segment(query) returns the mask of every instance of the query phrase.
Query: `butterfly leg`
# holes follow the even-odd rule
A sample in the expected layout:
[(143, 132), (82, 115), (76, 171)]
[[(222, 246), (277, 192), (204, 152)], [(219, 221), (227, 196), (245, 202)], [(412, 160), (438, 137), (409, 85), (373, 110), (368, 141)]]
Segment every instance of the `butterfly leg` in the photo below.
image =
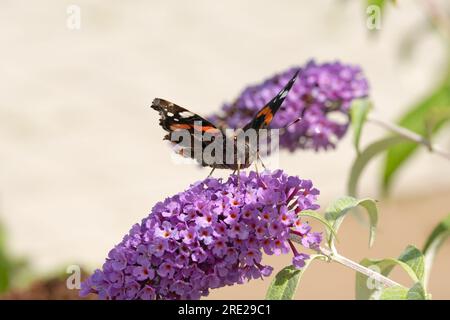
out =
[(237, 171), (238, 179), (237, 177), (238, 181), (238, 188), (240, 188), (240, 164), (238, 160), (237, 165)]
[(260, 161), (263, 168), (265, 170), (267, 169), (263, 161), (262, 160), (261, 156), (260, 158), (259, 150), (257, 153), (257, 161)]
[(212, 175), (216, 168), (215, 163), (212, 168), (212, 169), (207, 177), (208, 179), (211, 175), (212, 177)]
[(258, 160), (256, 160), (255, 163), (255, 170), (258, 177), (259, 177), (258, 162)]

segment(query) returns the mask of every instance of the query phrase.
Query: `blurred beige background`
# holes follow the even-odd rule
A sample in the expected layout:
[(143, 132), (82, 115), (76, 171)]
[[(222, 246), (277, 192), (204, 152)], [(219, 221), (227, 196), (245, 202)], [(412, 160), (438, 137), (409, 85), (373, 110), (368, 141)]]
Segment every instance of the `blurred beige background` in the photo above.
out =
[[(2, 0), (0, 4), (0, 33), (2, 41), (0, 57), (0, 219), (8, 229), (11, 248), (16, 255), (29, 257), (36, 269), (43, 274), (69, 264), (80, 264), (92, 268), (100, 266), (110, 248), (161, 199), (182, 190), (191, 183), (206, 176), (208, 171), (192, 166), (177, 166), (171, 160), (169, 147), (162, 141), (163, 133), (158, 125), (157, 114), (148, 107), (155, 96), (164, 97), (205, 115), (215, 111), (224, 101), (233, 99), (245, 85), (260, 81), (273, 73), (314, 58), (320, 62), (338, 59), (362, 66), (371, 84), (371, 93), (379, 115), (392, 121), (436, 83), (444, 58), (444, 51), (437, 37), (432, 35), (423, 38), (409, 61), (399, 59), (398, 48), (403, 36), (426, 18), (418, 1), (400, 1), (397, 8), (390, 8), (382, 21), (382, 30), (371, 40), (365, 25), (364, 9), (359, 1), (236, 1), (131, 1), (35, 1)], [(381, 201), (380, 229), (373, 249), (367, 249), (367, 229), (350, 218), (341, 231), (341, 252), (351, 258), (397, 256), (408, 243), (421, 246), (434, 225), (450, 211), (450, 166), (448, 162), (422, 151), (399, 177), (391, 199)], [(349, 169), (355, 154), (348, 134), (335, 151), (317, 154), (310, 152), (282, 153), (281, 165), (287, 172), (311, 179), (322, 192), (320, 202), (323, 206), (344, 193)], [(340, 266), (315, 262), (304, 278), (298, 298), (354, 298), (354, 273)], [(432, 274), (430, 291), (437, 298), (450, 298), (449, 257), (450, 245), (446, 244), (438, 257)], [(247, 285), (221, 289), (211, 294), (210, 298), (263, 298), (270, 281), (255, 281)], [(377, 197), (379, 162), (370, 164), (361, 185), (361, 195)], [(67, 8), (71, 3), (81, 7), (81, 30), (71, 30), (66, 27)], [(383, 131), (369, 124), (364, 134), (363, 144), (383, 135)], [(436, 142), (450, 149), (450, 129), (439, 134)], [(279, 268), (289, 262), (290, 257), (268, 258)], [(407, 283), (400, 271), (397, 280)]]

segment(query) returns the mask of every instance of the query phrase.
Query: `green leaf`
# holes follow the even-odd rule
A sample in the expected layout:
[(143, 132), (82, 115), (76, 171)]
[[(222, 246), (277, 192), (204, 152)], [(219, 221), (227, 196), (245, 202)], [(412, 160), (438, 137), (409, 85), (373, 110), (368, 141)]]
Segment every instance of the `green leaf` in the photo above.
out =
[(368, 112), (372, 109), (372, 105), (370, 101), (366, 99), (358, 99), (353, 101), (350, 108), (351, 120), (352, 125), (354, 134), (353, 140), (355, 149), (358, 154), (360, 153), (360, 139), (362, 130), (366, 120)]
[(350, 175), (347, 186), (348, 194), (352, 196), (357, 196), (357, 186), (361, 175), (363, 171), (367, 165), (374, 157), (392, 147), (403, 142), (409, 141), (402, 137), (389, 137), (375, 142), (370, 145), (356, 157), (351, 168)]
[(381, 300), (407, 300), (409, 292), (407, 288), (399, 287), (391, 287), (389, 288), (383, 289), (379, 298)]
[(392, 287), (383, 289), (379, 298), (382, 300), (427, 300), (427, 295), (421, 283), (417, 282), (409, 289), (401, 287)]
[(306, 260), (305, 266), (301, 269), (297, 269), (291, 265), (284, 268), (278, 273), (272, 281), (266, 294), (266, 300), (292, 300), (295, 294), (301, 278), (308, 267), (313, 260), (318, 259), (326, 259), (326, 256), (320, 254), (310, 255), (310, 259)]
[(421, 282), (418, 282), (414, 284), (414, 285), (407, 293), (407, 300), (426, 300), (427, 298), (426, 292), (425, 291)]
[(450, 235), (450, 214), (436, 226), (426, 241), (424, 246), (423, 251), (425, 258), (425, 268), (426, 272), (425, 281), (425, 286), (426, 288), (429, 279), (431, 268), (435, 257), (440, 247), (444, 242)]
[(0, 223), (0, 293), (8, 291), (11, 287), (15, 285), (20, 278), (20, 276), (28, 269), (28, 264), (26, 260), (16, 258), (11, 256), (7, 250), (5, 232), (3, 227)]
[(315, 211), (311, 210), (304, 210), (299, 213), (298, 216), (303, 217), (301, 216), (305, 216), (313, 218), (324, 224), (330, 233), (337, 239), (337, 234), (332, 225), (332, 224), (321, 215)]
[(0, 293), (8, 290), (10, 283), (11, 269), (11, 263), (7, 253), (5, 241), (5, 234), (3, 226), (0, 225)]
[[(383, 288), (381, 283), (379, 283), (374, 279), (372, 279), (361, 273), (357, 272), (356, 274), (355, 289), (355, 298), (358, 300), (369, 300), (375, 293)], [(387, 276), (389, 272), (393, 269), (394, 265), (387, 262), (383, 260), (373, 260), (366, 258), (359, 262), (359, 264), (383, 275)]]
[[(399, 125), (417, 133), (423, 136), (428, 136), (433, 135), (441, 129), (448, 119), (443, 111), (444, 116), (440, 119), (435, 119), (430, 133), (429, 123), (427, 126), (426, 118), (437, 108), (442, 110), (450, 108), (450, 82), (448, 79), (444, 84), (439, 86), (434, 92), (415, 105), (402, 117), (398, 123)], [(383, 172), (383, 180), (382, 187), (384, 192), (388, 192), (393, 179), (398, 171), (417, 150), (418, 144), (411, 142), (407, 142), (390, 148), (386, 156)]]
[(446, 122), (450, 120), (450, 107), (446, 107), (438, 106), (430, 109), (427, 114), (425, 120), (424, 118), (425, 124), (425, 138), (429, 141), (431, 141), (432, 135), (436, 128), (438, 129), (440, 124), (444, 122)]
[[(368, 198), (359, 200), (353, 197), (345, 196), (347, 197), (342, 197), (336, 200), (326, 209), (325, 218), (333, 227), (336, 233), (337, 232), (346, 215), (350, 210), (355, 208), (359, 206), (365, 208), (369, 216), (370, 227), (369, 246), (372, 246), (375, 236), (375, 232), (378, 220), (378, 213), (375, 201)], [(332, 234), (328, 233), (328, 243), (333, 252), (335, 252), (334, 238)]]
[(7, 291), (9, 287), (10, 283), (10, 274), (11, 270), (8, 259), (2, 254), (4, 253), (0, 253), (0, 293)]
[[(366, 259), (361, 260), (360, 264), (373, 270), (387, 277), (395, 266), (401, 266), (413, 280), (415, 282), (419, 281), (415, 273), (408, 264), (402, 261), (393, 258), (389, 258), (378, 260)], [(383, 285), (379, 283), (374, 279), (370, 279), (365, 275), (357, 272), (356, 277), (356, 299), (361, 300), (368, 300), (381, 291), (385, 289)]]
[[(363, 259), (360, 264), (386, 276), (388, 276), (395, 266), (400, 266), (410, 277), (415, 283), (423, 283), (424, 275), (424, 258), (421, 252), (413, 246), (408, 246), (401, 254), (398, 259), (391, 258), (387, 258), (379, 260), (369, 259)], [(356, 299), (368, 300), (375, 297), (381, 293), (382, 296), (385, 289), (381, 283), (377, 283), (374, 279), (370, 279), (365, 275), (357, 272), (356, 277)]]
[(415, 274), (418, 280), (422, 282), (424, 280), (425, 268), (425, 260), (423, 255), (422, 252), (415, 247), (411, 245), (409, 245), (402, 253), (398, 259), (398, 260), (403, 262), (407, 264), (413, 271)]

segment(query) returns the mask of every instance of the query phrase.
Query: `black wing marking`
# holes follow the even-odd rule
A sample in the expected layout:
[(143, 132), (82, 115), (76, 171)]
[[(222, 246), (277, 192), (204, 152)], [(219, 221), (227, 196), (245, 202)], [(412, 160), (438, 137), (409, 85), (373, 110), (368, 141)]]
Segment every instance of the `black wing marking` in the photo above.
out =
[(246, 125), (245, 125), (243, 129), (244, 131), (252, 128), (256, 130), (266, 128), (270, 125), (276, 113), (279, 109), (296, 80), (300, 70), (297, 70), (292, 78), (288, 82), (282, 90), (268, 103), (262, 108), (258, 112), (254, 118)]
[[(169, 133), (163, 138), (170, 141), (174, 146), (176, 152), (186, 158), (192, 158), (204, 166), (211, 166), (205, 162), (203, 158), (203, 149), (213, 142), (215, 137), (219, 136), (224, 137), (223, 132), (207, 120), (194, 113), (167, 100), (157, 98), (153, 100), (151, 107), (160, 113), (160, 126)], [(182, 129), (189, 133), (189, 139), (182, 139), (179, 134)], [(195, 152), (194, 148), (198, 146), (202, 149)]]

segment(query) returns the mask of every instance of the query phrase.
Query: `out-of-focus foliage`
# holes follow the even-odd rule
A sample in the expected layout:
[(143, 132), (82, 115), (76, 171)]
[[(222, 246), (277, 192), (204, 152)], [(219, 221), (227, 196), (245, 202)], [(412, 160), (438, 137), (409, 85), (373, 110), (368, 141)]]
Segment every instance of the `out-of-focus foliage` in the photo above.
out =
[(354, 134), (353, 139), (354, 146), (358, 154), (360, 153), (360, 139), (363, 127), (366, 120), (369, 112), (372, 108), (371, 102), (367, 99), (358, 99), (353, 102), (350, 109), (351, 118), (351, 122), (353, 129)]
[[(426, 19), (417, 22), (411, 32), (406, 33), (400, 41), (399, 50), (401, 58), (411, 57), (413, 49), (417, 48), (426, 35), (439, 35), (438, 39), (442, 42), (446, 55), (442, 63), (443, 81), (438, 82), (436, 86), (430, 90), (429, 94), (421, 100), (411, 105), (398, 121), (398, 125), (416, 133), (423, 137), (422, 145), (426, 145), (432, 151), (431, 139), (450, 120), (450, 15), (448, 11), (449, 7), (442, 3), (427, 1), (418, 1), (417, 3)], [(352, 111), (354, 134), (354, 142), (358, 156), (353, 165), (348, 187), (349, 195), (355, 195), (357, 182), (363, 168), (372, 157), (386, 150), (385, 159), (381, 177), (382, 182), (381, 187), (382, 191), (387, 194), (398, 172), (418, 150), (419, 144), (412, 141), (395, 142), (388, 138), (374, 143), (365, 150), (364, 157), (360, 155), (359, 143), (362, 127), (366, 118), (362, 113), (364, 109), (359, 105), (355, 104)], [(396, 1), (384, 0), (366, 0), (363, 5), (366, 15), (370, 15), (370, 9), (378, 7), (378, 17), (383, 23), (384, 28), (369, 28), (371, 35), (385, 30), (385, 15), (390, 3), (396, 5)]]
[(425, 264), (427, 278), (426, 276), (425, 280), (425, 285), (427, 284), (434, 259), (440, 247), (450, 235), (450, 213), (446, 218), (441, 221), (433, 230), (427, 239), (423, 249), (423, 252), (425, 256)]
[[(430, 144), (429, 139), (442, 128), (444, 124), (448, 122), (450, 113), (450, 77), (433, 92), (411, 108), (403, 115), (398, 123), (399, 125), (417, 133), (423, 136)], [(389, 149), (386, 156), (383, 172), (383, 190), (388, 191), (397, 172), (404, 164), (417, 150), (419, 145), (413, 142), (405, 142), (391, 147)]]
[(22, 273), (26, 270), (27, 266), (26, 261), (20, 259), (16, 259), (12, 258), (8, 250), (5, 231), (3, 226), (0, 224), (0, 293), (6, 292), (15, 284)]
[[(359, 206), (364, 208), (368, 212), (370, 227), (369, 246), (372, 246), (375, 238), (375, 233), (377, 225), (378, 219), (378, 213), (375, 200), (369, 199), (361, 199), (359, 200), (355, 198), (347, 196), (348, 197), (342, 197), (334, 201), (326, 210), (325, 217), (328, 221), (333, 227), (334, 231), (337, 232), (345, 217), (351, 210)], [(328, 244), (330, 248), (335, 252), (336, 251), (334, 242), (335, 238), (332, 234), (328, 234)]]

